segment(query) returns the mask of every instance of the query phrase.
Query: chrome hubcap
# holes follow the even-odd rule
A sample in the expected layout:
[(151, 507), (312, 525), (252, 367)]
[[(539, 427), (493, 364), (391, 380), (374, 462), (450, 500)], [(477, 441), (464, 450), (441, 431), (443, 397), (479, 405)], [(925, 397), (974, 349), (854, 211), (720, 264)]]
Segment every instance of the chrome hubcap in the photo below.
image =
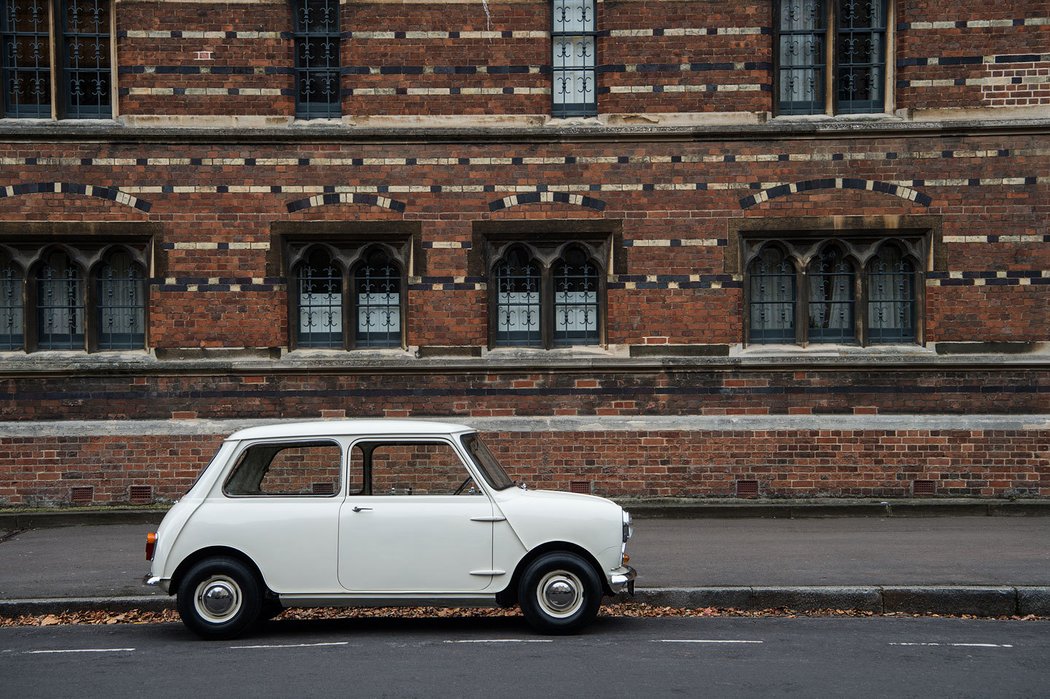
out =
[(571, 616), (579, 610), (583, 603), (582, 584), (578, 577), (567, 571), (552, 571), (543, 577), (537, 589), (537, 598), (542, 609), (548, 614), (555, 617), (563, 618)]
[(214, 576), (203, 581), (198, 585), (194, 599), (196, 610), (204, 620), (216, 623), (224, 622), (235, 616), (240, 609), (242, 603), (239, 586), (227, 576)]

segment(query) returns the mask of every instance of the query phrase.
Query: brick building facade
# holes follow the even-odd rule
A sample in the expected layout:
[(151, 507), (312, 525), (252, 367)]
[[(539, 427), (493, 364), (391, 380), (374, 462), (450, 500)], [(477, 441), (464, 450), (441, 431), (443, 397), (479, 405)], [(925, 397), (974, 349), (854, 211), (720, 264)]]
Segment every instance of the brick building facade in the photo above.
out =
[(615, 496), (1048, 496), (1050, 489), (1050, 10), (1044, 0), (932, 3), (921, 0), (499, 0), (413, 1), (4, 0), (4, 118), (0, 120), (0, 505), (143, 502), (178, 497), (228, 432), (259, 421), (362, 416), (437, 417), (477, 425), (514, 475), (536, 485)]

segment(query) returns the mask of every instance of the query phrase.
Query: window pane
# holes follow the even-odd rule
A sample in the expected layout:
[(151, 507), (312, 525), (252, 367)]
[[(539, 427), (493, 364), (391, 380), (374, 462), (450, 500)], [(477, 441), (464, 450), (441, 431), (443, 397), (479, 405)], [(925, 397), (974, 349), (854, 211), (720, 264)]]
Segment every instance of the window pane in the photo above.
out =
[(401, 347), (401, 271), (383, 254), (375, 254), (357, 267), (355, 275), (357, 325), (356, 332), (356, 345), (360, 347)]
[(854, 275), (852, 266), (842, 258), (841, 252), (834, 248), (826, 248), (809, 265), (808, 339), (813, 342), (828, 342), (851, 343), (855, 341), (854, 311)]
[(2, 76), (4, 88), (4, 115), (10, 117), (49, 117), (51, 113), (51, 94), (49, 22), (48, 3), (44, 0), (3, 0), (2, 9), (3, 15), (0, 19), (0, 38), (2, 42)]
[(495, 344), (502, 346), (516, 345), (521, 346), (542, 346), (540, 323), (540, 274), (538, 265), (531, 261), (527, 261), (522, 251), (514, 250), (497, 265), (496, 277), (497, 291), (497, 326)]
[(781, 113), (822, 113), (825, 109), (824, 89), (825, 51), (825, 7), (822, 0), (785, 0), (781, 4), (778, 49), (779, 70), (778, 79), (778, 108)]
[(596, 96), (596, 72), (595, 68), (596, 52), (595, 20), (596, 11), (592, 0), (554, 0), (553, 6), (552, 47), (552, 80), (553, 114), (560, 117), (593, 115), (597, 113)]
[(749, 265), (749, 282), (750, 340), (755, 343), (770, 342), (795, 343), (796, 276), (794, 267), (777, 248), (767, 248)]
[(0, 350), (14, 350), (23, 349), (24, 345), (23, 316), (23, 278), (20, 270), (14, 265), (10, 263), (0, 263)]
[(328, 496), (336, 495), (340, 493), (341, 449), (337, 444), (266, 444), (251, 446), (243, 453), (236, 467), (224, 486), (224, 492), (229, 495), (301, 496), (305, 495)]
[(585, 259), (584, 255), (578, 251), (571, 251), (566, 260), (556, 266), (554, 272), (554, 341), (555, 345), (594, 344), (599, 343), (598, 316), (598, 274), (597, 267)]
[(469, 472), (452, 446), (444, 442), (381, 444), (371, 449), (372, 494), (377, 496), (388, 495), (453, 495), (462, 488), (461, 494), (474, 495), (481, 493), (470, 477)]
[(340, 44), (338, 10), (338, 0), (295, 0), (295, 55), (297, 116), (301, 118), (320, 118), (337, 117), (340, 113)]
[(48, 350), (71, 349), (84, 349), (84, 297), (83, 282), (79, 269), (64, 253), (56, 252), (50, 255), (40, 267), (37, 274), (37, 311), (39, 342), (40, 349)]
[(301, 347), (328, 348), (343, 348), (343, 314), (342, 273), (337, 264), (324, 251), (317, 251), (297, 267), (298, 305), (297, 345)]
[(144, 276), (141, 270), (125, 252), (112, 255), (100, 268), (97, 281), (98, 327), (98, 343), (100, 349), (142, 349), (145, 344), (144, 324), (145, 308), (145, 293)]
[(892, 246), (884, 246), (872, 261), (868, 272), (868, 336), (871, 343), (912, 342), (916, 340), (916, 322), (915, 267), (903, 257), (898, 249)]
[(62, 42), (63, 78), (59, 86), (65, 99), (66, 117), (109, 117), (111, 113), (110, 17), (108, 0), (63, 0), (61, 17), (63, 38)]
[(885, 40), (886, 30), (886, 9), (885, 0), (839, 0), (836, 46), (836, 85), (839, 111), (843, 113), (879, 112), (883, 110), (886, 54)]

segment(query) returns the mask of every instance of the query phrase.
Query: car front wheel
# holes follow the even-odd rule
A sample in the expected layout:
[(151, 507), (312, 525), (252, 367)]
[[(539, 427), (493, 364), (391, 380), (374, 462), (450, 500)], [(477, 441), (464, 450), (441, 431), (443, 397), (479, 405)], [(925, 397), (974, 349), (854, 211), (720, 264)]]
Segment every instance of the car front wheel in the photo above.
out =
[(217, 557), (203, 560), (195, 564), (184, 577), (177, 593), (177, 609), (184, 624), (202, 638), (217, 640), (234, 638), (242, 633), (260, 617), (262, 600), (261, 585), (255, 574), (242, 562), (233, 558)]
[(576, 554), (559, 552), (544, 554), (528, 565), (521, 578), (518, 599), (525, 618), (534, 628), (544, 633), (567, 634), (576, 632), (592, 621), (596, 616), (601, 602), (602, 588), (594, 569), (582, 558)]

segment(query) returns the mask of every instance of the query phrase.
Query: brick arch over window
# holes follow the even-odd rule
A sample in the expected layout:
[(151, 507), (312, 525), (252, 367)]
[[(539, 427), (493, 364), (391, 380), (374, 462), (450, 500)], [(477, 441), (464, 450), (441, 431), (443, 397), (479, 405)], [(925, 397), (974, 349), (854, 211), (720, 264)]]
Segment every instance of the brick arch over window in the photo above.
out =
[(148, 213), (152, 207), (151, 202), (136, 197), (122, 191), (118, 188), (75, 183), (57, 182), (42, 182), (13, 185), (0, 186), (0, 199), (10, 197), (42, 193), (62, 193), (83, 195), (111, 201)]
[(407, 209), (405, 202), (377, 195), (354, 193), (328, 193), (288, 202), (286, 206), (289, 213), (317, 207), (342, 204), (357, 204), (378, 207), (401, 213)]
[(798, 193), (830, 189), (843, 189), (878, 192), (898, 197), (926, 207), (931, 205), (933, 198), (914, 189), (882, 181), (853, 178), (822, 178), (779, 185), (765, 189), (753, 195), (740, 199), (741, 209), (748, 209), (774, 199)]
[(496, 200), (489, 203), (489, 210), (494, 212), (525, 204), (538, 203), (561, 203), (579, 206), (597, 211), (603, 211), (606, 207), (606, 203), (602, 200), (586, 196), (561, 192), (544, 191), (519, 194)]

